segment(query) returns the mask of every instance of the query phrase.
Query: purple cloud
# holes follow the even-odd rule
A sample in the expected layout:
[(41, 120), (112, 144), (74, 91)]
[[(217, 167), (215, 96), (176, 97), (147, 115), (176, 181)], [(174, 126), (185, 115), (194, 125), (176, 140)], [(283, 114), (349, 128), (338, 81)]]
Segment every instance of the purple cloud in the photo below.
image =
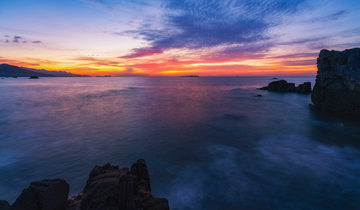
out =
[[(170, 0), (163, 6), (167, 12), (164, 16), (165, 29), (155, 30), (148, 23), (144, 24), (137, 30), (131, 30), (120, 33), (122, 35), (130, 35), (134, 37), (141, 37), (142, 39), (150, 42), (150, 47), (133, 49), (133, 53), (129, 55), (123, 56), (123, 58), (129, 58), (140, 57), (149, 55), (153, 52), (160, 53), (168, 49), (184, 48), (189, 49), (200, 49), (205, 47), (226, 46), (228, 51), (247, 52), (264, 52), (264, 46), (257, 43), (267, 41), (271, 38), (268, 34), (269, 29), (281, 23), (282, 17), (298, 12), (298, 6), (302, 4), (304, 0), (277, 1), (273, 0), (267, 1), (228, 1), (230, 0), (218, 1), (213, 0), (205, 1)], [(272, 19), (271, 23), (267, 20)], [(229, 49), (234, 46), (233, 50)], [(272, 46), (269, 43), (268, 47)]]
[(12, 42), (19, 43), (19, 39), (22, 39), (22, 37), (18, 36), (15, 35), (13, 40), (14, 41)]

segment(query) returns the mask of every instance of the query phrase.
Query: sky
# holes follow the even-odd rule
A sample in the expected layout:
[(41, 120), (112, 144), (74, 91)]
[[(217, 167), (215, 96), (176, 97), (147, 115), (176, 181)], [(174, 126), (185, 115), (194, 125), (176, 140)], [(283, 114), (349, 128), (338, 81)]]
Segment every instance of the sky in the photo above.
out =
[(179, 76), (186, 75), (213, 76), (316, 76), (316, 59), (321, 49), (342, 50), (360, 47), (360, 0), (354, 0), (186, 0), (47, 0), (0, 0), (0, 63), (4, 63), (36, 69), (59, 70), (77, 74), (123, 76)]

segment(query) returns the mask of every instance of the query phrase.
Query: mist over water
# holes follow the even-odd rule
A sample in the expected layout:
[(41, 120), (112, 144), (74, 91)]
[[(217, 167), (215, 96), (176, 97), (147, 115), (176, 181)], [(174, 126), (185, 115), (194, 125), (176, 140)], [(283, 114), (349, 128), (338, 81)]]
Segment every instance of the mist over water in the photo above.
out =
[[(128, 167), (139, 158), (145, 158), (149, 169), (153, 195), (168, 198), (171, 209), (360, 209), (360, 122), (324, 114), (309, 108), (310, 95), (290, 93), (280, 93), (256, 90), (272, 81), (270, 77), (206, 78), (185, 78), (41, 78), (37, 80), (7, 78), (0, 81), (0, 198), (12, 203), (31, 182), (44, 179), (63, 178), (70, 184), (70, 195), (80, 192), (84, 187), (90, 171), (96, 165), (103, 165), (108, 162), (121, 167)], [(315, 77), (283, 77), (288, 81), (298, 84), (307, 81), (314, 83)]]

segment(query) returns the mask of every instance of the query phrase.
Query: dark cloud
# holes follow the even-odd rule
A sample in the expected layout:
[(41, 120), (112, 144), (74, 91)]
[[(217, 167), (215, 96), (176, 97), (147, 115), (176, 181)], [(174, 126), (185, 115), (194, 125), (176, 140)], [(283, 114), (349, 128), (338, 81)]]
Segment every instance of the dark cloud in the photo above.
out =
[(41, 43), (41, 41), (34, 41), (31, 43)]
[(4, 37), (11, 37), (8, 35), (4, 35)]
[(10, 40), (6, 40), (6, 43), (10, 42), (8, 41)]
[(22, 39), (22, 37), (18, 36), (15, 35), (13, 40), (14, 41), (12, 42), (19, 43), (19, 39)]
[[(164, 16), (164, 22), (165, 28), (160, 30), (154, 30), (149, 26), (144, 24), (137, 30), (126, 31), (122, 33), (136, 37), (140, 37), (145, 40), (152, 42), (150, 47), (134, 49), (132, 54), (122, 57), (127, 58), (140, 57), (163, 52), (164, 50), (178, 48), (197, 49), (206, 47), (223, 46), (227, 46), (236, 45), (234, 51), (247, 52), (249, 48), (248, 45), (253, 45), (253, 48), (257, 47), (259, 42), (265, 41), (270, 39), (267, 32), (272, 27), (281, 23), (282, 18), (286, 15), (293, 14), (298, 11), (298, 7), (304, 0), (274, 1), (276, 0), (262, 1), (253, 1), (247, 0), (243, 1), (227, 0), (223, 1), (211, 0), (207, 1), (197, 0), (170, 0), (164, 6), (166, 13)], [(263, 45), (257, 51), (263, 51)], [(247, 45), (243, 48), (238, 46)], [(256, 49), (252, 49), (251, 52), (256, 51)]]

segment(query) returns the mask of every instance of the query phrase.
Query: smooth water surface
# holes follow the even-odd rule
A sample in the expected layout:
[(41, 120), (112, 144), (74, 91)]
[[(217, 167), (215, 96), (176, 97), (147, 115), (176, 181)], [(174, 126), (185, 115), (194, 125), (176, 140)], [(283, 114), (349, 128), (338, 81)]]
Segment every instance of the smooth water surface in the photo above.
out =
[[(154, 196), (168, 198), (172, 209), (360, 209), (360, 122), (324, 114), (309, 108), (310, 94), (280, 93), (256, 90), (272, 81), (269, 77), (205, 78), (178, 78), (41, 78), (35, 81), (24, 78), (8, 78), (0, 80), (0, 199), (6, 199), (12, 203), (31, 182), (44, 179), (65, 178), (70, 185), (70, 194), (79, 193), (84, 186), (90, 171), (96, 165), (103, 165), (108, 162), (121, 167), (129, 167), (140, 158), (144, 158), (148, 165)], [(297, 84), (307, 81), (314, 83), (314, 77), (283, 78)]]

